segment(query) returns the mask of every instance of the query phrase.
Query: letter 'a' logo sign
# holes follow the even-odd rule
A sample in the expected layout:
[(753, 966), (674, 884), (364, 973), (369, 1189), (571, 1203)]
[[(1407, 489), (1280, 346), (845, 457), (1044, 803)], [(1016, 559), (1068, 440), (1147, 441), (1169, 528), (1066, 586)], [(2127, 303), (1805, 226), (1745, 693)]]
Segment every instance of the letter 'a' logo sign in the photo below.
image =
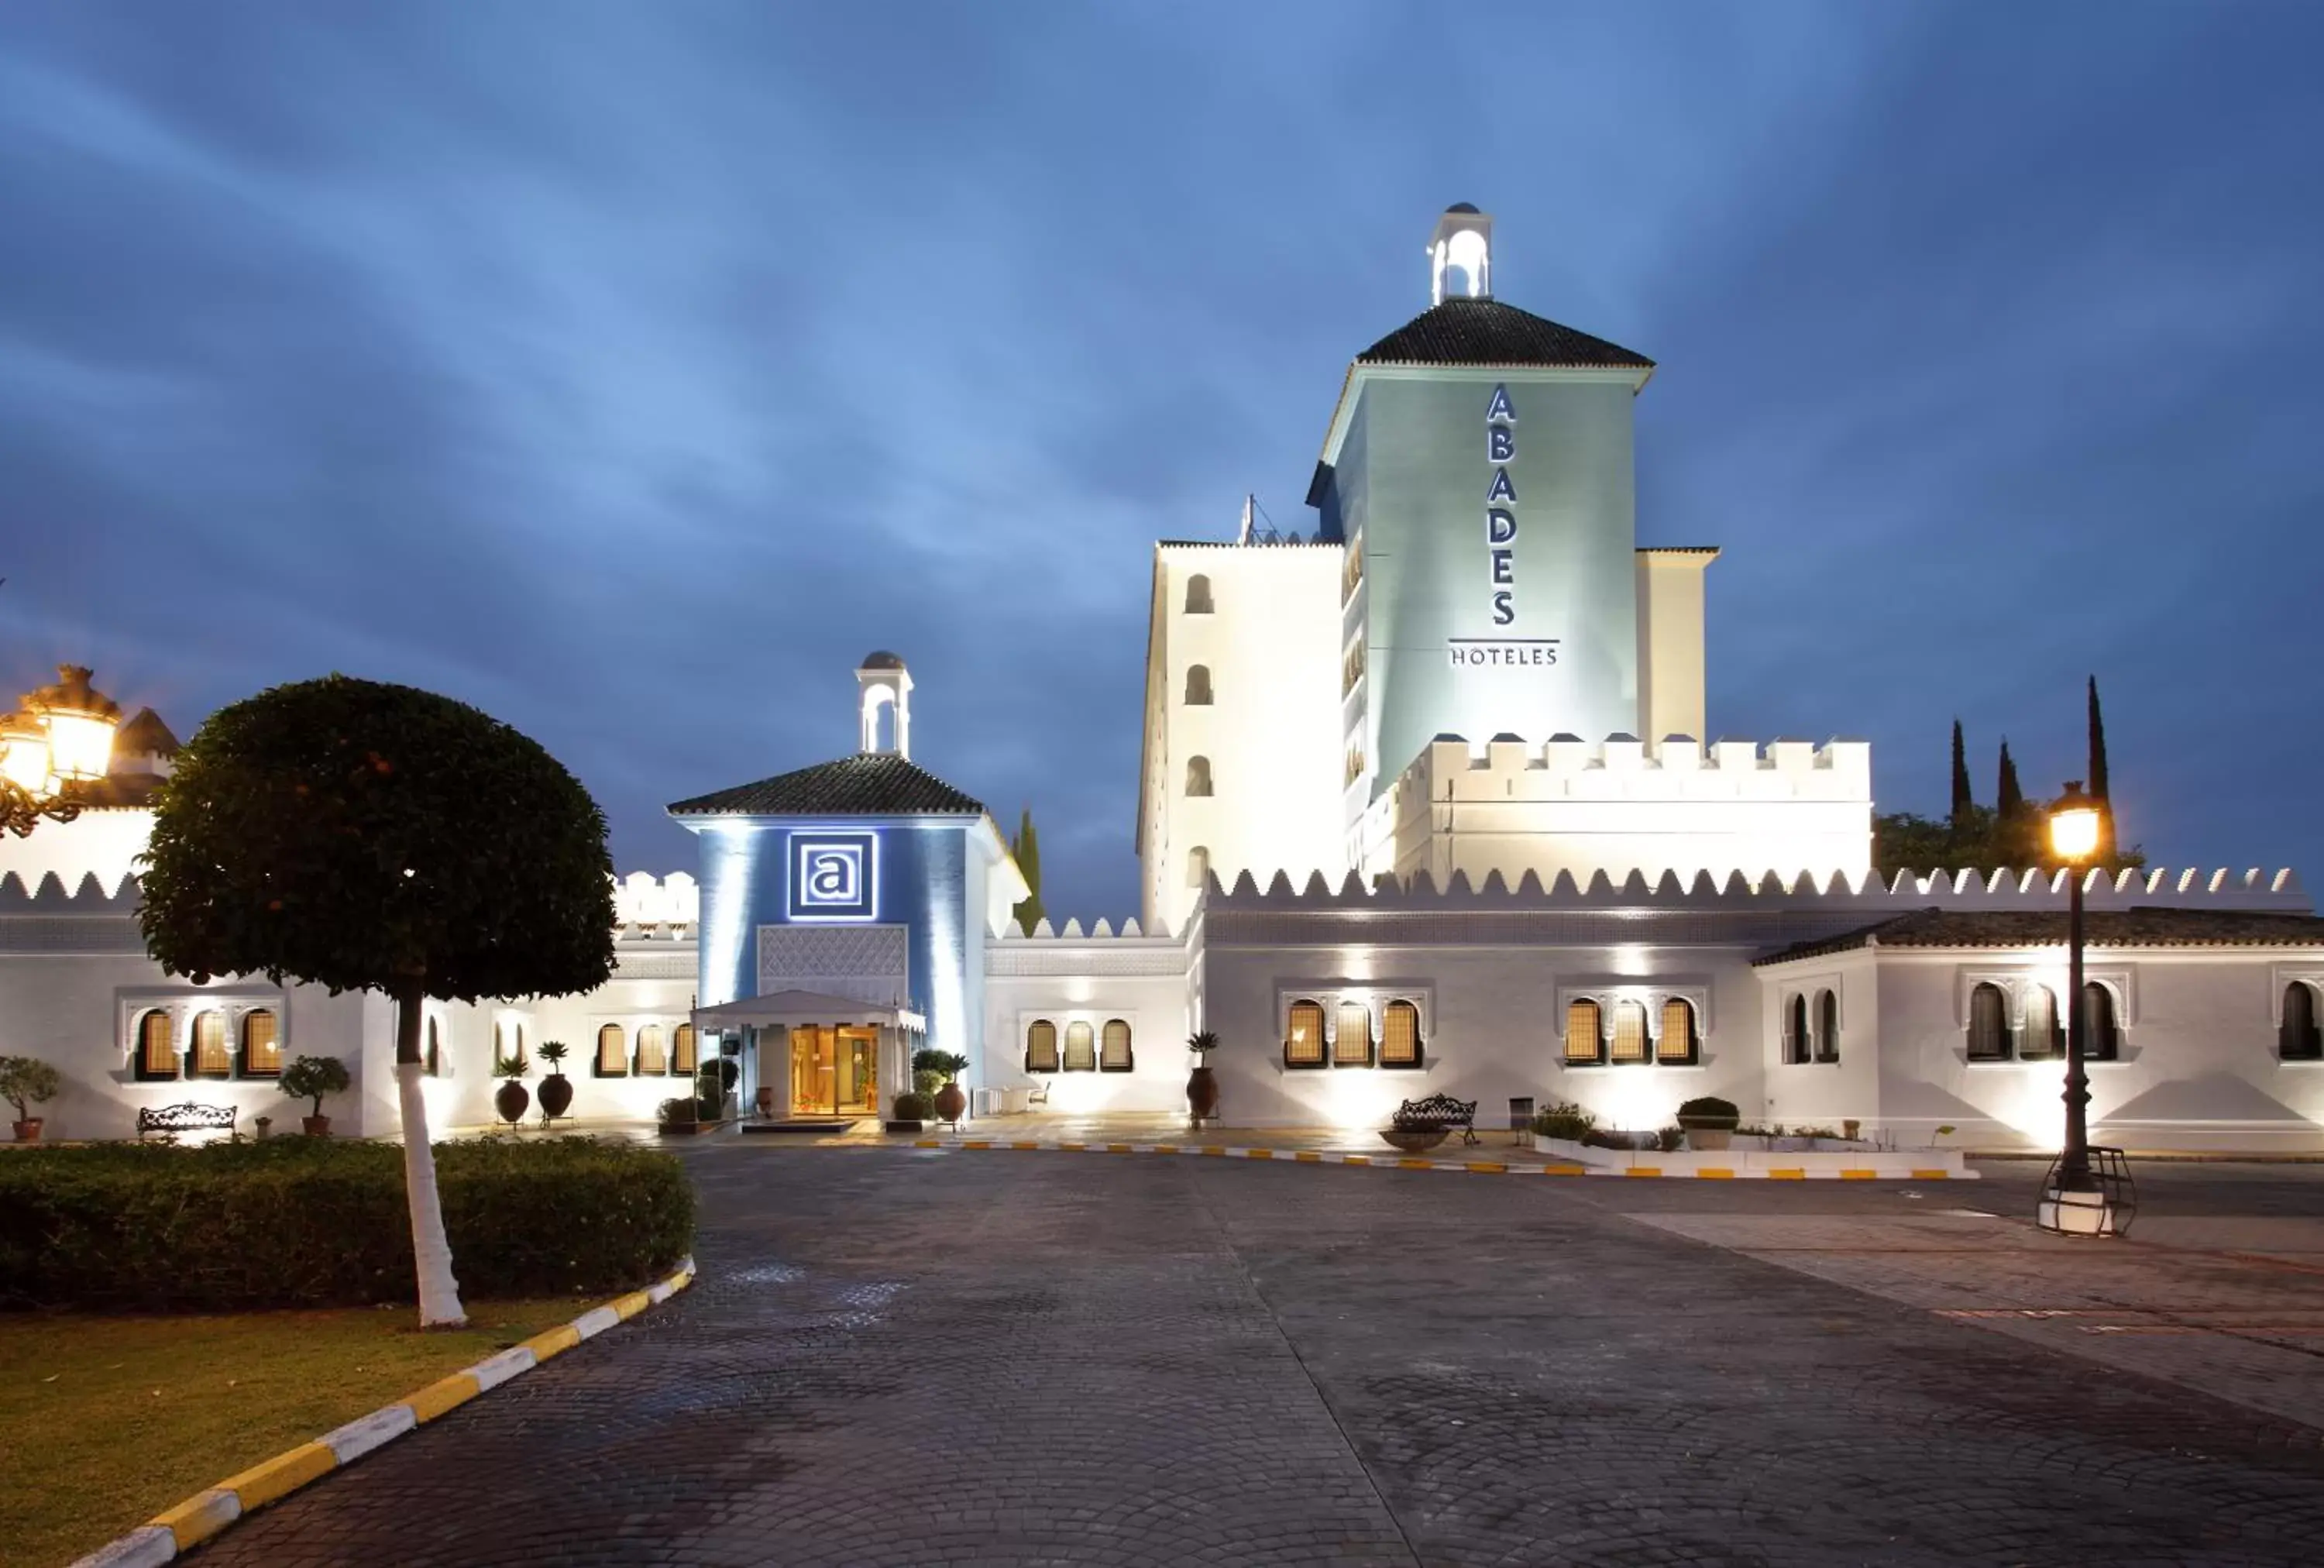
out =
[(863, 834), (794, 835), (791, 840), (787, 914), (792, 921), (868, 921), (877, 918), (877, 835)]

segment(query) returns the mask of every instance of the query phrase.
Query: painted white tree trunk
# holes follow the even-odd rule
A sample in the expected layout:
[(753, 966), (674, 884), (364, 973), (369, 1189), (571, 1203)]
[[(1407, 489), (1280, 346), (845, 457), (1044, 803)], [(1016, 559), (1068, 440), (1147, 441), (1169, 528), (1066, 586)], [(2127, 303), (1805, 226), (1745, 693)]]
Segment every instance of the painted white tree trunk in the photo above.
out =
[(397, 1065), (410, 1212), (417, 1274), (420, 1325), (424, 1328), (459, 1326), (466, 1322), (453, 1271), (453, 1260), (444, 1228), (422, 1088), (423, 1065), (417, 1062), (400, 1062)]

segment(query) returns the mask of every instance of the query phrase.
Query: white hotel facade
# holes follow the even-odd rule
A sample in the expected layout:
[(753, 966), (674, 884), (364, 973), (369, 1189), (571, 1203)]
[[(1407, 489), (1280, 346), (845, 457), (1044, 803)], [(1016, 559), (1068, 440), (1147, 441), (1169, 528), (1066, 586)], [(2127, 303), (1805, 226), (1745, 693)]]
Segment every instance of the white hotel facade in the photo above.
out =
[[(781, 1116), (881, 1114), (922, 1041), (964, 1053), (979, 1115), (1183, 1111), (1189, 1031), (1212, 1028), (1228, 1126), (1380, 1126), (1400, 1101), (1442, 1092), (1478, 1102), (1479, 1125), (1566, 1100), (1625, 1130), (1661, 1127), (1685, 1098), (1725, 1096), (1751, 1121), (1859, 1129), (1898, 1147), (2054, 1147), (2066, 990), (2064, 875), (2015, 871), (1871, 874), (1872, 761), (1864, 742), (1708, 739), (1702, 614), (1711, 547), (1637, 545), (1630, 408), (1655, 369), (1646, 358), (1492, 299), (1490, 218), (1456, 207), (1431, 237), (1429, 309), (1355, 359), (1332, 414), (1312, 489), (1313, 533), (1161, 542), (1153, 556), (1138, 819), (1141, 905), (1135, 918), (1022, 932), (1009, 918), (1026, 885), (984, 807), (909, 757), (910, 674), (893, 654), (871, 655), (855, 675), (856, 752), (672, 806), (703, 844), (698, 872), (623, 882), (615, 978), (588, 996), (430, 1008), (432, 1125), (488, 1121), (493, 1055), (564, 1039), (583, 1117), (642, 1117), (722, 1050)], [(55, 1061), (69, 1087), (46, 1111), (52, 1138), (125, 1136), (139, 1107), (196, 1101), (289, 1119), (271, 1074), (292, 1055), (340, 1056), (356, 1080), (337, 1114), (365, 1133), (396, 1130), (391, 1009), (382, 998), (165, 977), (137, 944), (134, 869), (173, 741), (144, 715), (125, 730), (106, 805), (0, 848), (0, 1051)], [(2130, 1148), (2324, 1149), (2324, 925), (2290, 873), (2159, 872), (2089, 881), (2093, 1136)]]

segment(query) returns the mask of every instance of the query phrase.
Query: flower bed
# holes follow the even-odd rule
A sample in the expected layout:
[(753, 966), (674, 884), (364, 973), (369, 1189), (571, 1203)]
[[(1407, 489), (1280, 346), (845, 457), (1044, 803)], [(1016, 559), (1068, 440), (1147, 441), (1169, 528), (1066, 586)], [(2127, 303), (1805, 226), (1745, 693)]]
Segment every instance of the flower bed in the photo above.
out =
[[(416, 1292), (401, 1148), (392, 1144), (336, 1139), (281, 1139), (196, 1148), (111, 1145), (22, 1151), (0, 1161), (0, 1305), (150, 1311), (231, 1310), (409, 1301)], [(604, 1293), (633, 1287), (672, 1268), (691, 1250), (696, 1205), (683, 1167), (669, 1155), (568, 1137), (540, 1141), (479, 1140), (438, 1144), (436, 1153), (443, 1213), (462, 1291), (482, 1297)]]

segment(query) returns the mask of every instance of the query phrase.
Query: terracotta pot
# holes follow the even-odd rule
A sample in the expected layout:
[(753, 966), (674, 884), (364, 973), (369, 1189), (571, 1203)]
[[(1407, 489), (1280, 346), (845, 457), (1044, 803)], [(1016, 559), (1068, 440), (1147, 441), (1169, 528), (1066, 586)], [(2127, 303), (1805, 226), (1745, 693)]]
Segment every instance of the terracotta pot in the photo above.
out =
[(513, 1078), (503, 1082), (494, 1097), (494, 1107), (502, 1119), (512, 1125), (521, 1121), (529, 1106), (531, 1097), (522, 1083)]
[(27, 1143), (40, 1141), (44, 1120), (39, 1117), (13, 1121), (12, 1126), (15, 1141)]
[(574, 1094), (573, 1080), (559, 1075), (551, 1075), (538, 1085), (538, 1100), (544, 1115), (552, 1118), (564, 1116), (569, 1109)]
[(1859, 1139), (1861, 1122), (1857, 1120), (1845, 1120), (1843, 1123), (1843, 1136), (1847, 1140), (1855, 1141)]
[(939, 1121), (956, 1125), (967, 1108), (967, 1097), (956, 1082), (948, 1082), (935, 1094), (935, 1108)]
[(772, 1085), (761, 1085), (756, 1089), (755, 1102), (757, 1115), (763, 1120), (771, 1120), (775, 1114), (774, 1104), (775, 1091)]
[(310, 1115), (302, 1118), (302, 1127), (306, 1135), (312, 1137), (325, 1137), (329, 1135), (330, 1119), (327, 1115)]
[(1446, 1129), (1406, 1130), (1389, 1129), (1381, 1130), (1379, 1135), (1390, 1145), (1406, 1153), (1416, 1154), (1426, 1151), (1443, 1142), (1448, 1134)]
[(1213, 1070), (1206, 1065), (1200, 1065), (1191, 1070), (1186, 1093), (1192, 1117), (1197, 1120), (1209, 1120), (1217, 1114), (1220, 1100), (1220, 1092)]

